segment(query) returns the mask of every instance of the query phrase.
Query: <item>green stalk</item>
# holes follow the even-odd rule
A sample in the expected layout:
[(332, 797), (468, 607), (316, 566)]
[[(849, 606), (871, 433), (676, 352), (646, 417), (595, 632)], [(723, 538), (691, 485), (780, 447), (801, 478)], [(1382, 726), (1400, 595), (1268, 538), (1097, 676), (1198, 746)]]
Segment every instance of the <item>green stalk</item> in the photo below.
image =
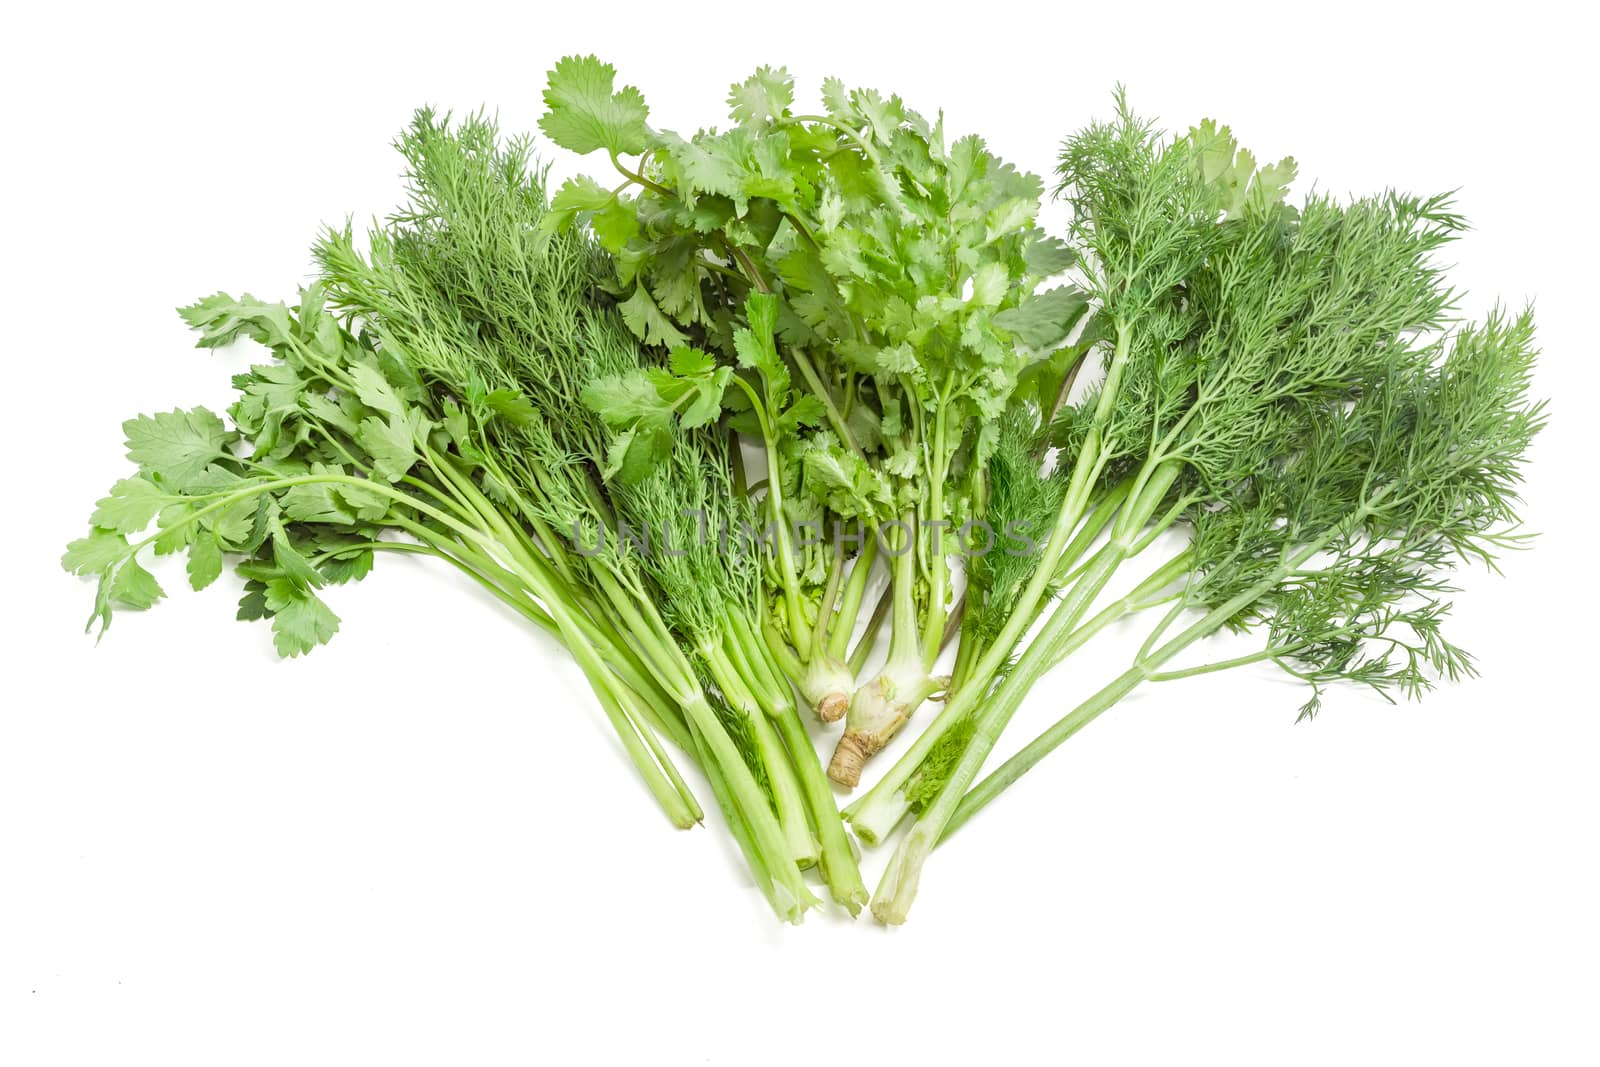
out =
[(765, 444), (768, 468), (767, 502), (775, 530), (776, 552), (787, 612), (790, 638), (802, 661), (809, 660), (811, 652), (810, 633), (806, 627), (801, 601), (798, 576), (795, 570), (793, 548), (790, 541), (781, 485), (781, 476), (775, 441), (768, 434)]
[(859, 640), (851, 651), (847, 663), (853, 673), (859, 675), (864, 667), (867, 659), (876, 644), (878, 635), (891, 610), (892, 600), (892, 588), (886, 588), (879, 598)]
[(760, 627), (763, 644), (781, 669), (784, 676), (792, 682), (798, 683), (804, 672), (804, 668), (794, 651), (783, 637), (772, 620), (769, 612), (760, 611)]
[[(1090, 563), (1090, 568), (979, 715), (973, 737), (939, 796), (923, 813), (897, 849), (873, 899), (873, 914), (886, 923), (903, 923), (915, 896), (922, 866), (937, 843), (948, 832), (981, 765), (1028, 690), (1065, 651), (1074, 623), (1093, 594), (1081, 595), (1080, 590), (1097, 588), (1127, 553), (1129, 540), (1141, 530), (1140, 524), (1129, 521)], [(1209, 611), (1202, 618), (1158, 647), (1141, 650), (1133, 667), (1043, 733), (992, 775), (995, 781), (973, 800), (964, 821), (1053, 749), (1156, 673), (1156, 669), (1202, 638), (1211, 635), (1304, 564), (1346, 528), (1357, 524), (1380, 503), (1387, 490), (1380, 489), (1341, 525), (1289, 555), (1260, 581)], [(1153, 510), (1165, 492), (1156, 492), (1154, 482), (1166, 474), (1158, 469), (1152, 474), (1150, 491), (1140, 493), (1142, 506)]]
[[(739, 807), (750, 831), (753, 845), (762, 851), (786, 916), (796, 922), (816, 900), (805, 885), (798, 867), (788, 860), (784, 833), (757, 782), (695, 681), (692, 670), (648, 599), (623, 597), (622, 601), (646, 624), (635, 637), (645, 649), (655, 648), (657, 666), (664, 671), (663, 682), (675, 690), (675, 699), (723, 770), (732, 801)], [(541, 599), (565, 635), (577, 629), (562, 598), (543, 596), (545, 583), (537, 577), (542, 568), (539, 558), (524, 551), (520, 544), (501, 544), (509, 554), (508, 568), (541, 592)], [(568, 639), (575, 657), (594, 656), (582, 642)], [(466, 496), (481, 495), (470, 483), (465, 488)], [(483, 497), (480, 510), (489, 503)]]
[(816, 622), (813, 630), (812, 645), (814, 650), (826, 648), (829, 629), (842, 580), (845, 561), (842, 543), (836, 539), (832, 546), (828, 575), (823, 594), (819, 602)]
[[(767, 659), (766, 675), (775, 695), (766, 706), (786, 746), (804, 796), (821, 849), (823, 873), (834, 901), (856, 916), (868, 900), (868, 894), (830, 787), (793, 700), (789, 699), (776, 665)], [(744, 643), (747, 659), (757, 668), (766, 648), (754, 636), (750, 628), (730, 624), (734, 640)]]
[(811, 834), (804, 800), (787, 755), (759, 700), (746, 681), (748, 670), (745, 664), (737, 662), (724, 641), (724, 645), (709, 644), (701, 649), (711, 674), (731, 706), (747, 719), (772, 792), (773, 803), (786, 844), (785, 855), (801, 869), (814, 866), (818, 858), (817, 845)]
[(645, 631), (635, 635), (647, 649), (654, 649), (654, 662), (697, 738), (721, 770), (730, 802), (739, 811), (750, 838), (750, 847), (762, 853), (763, 865), (771, 878), (780, 912), (788, 921), (799, 922), (805, 910), (819, 902), (806, 886), (798, 867), (787, 859), (788, 847), (785, 835), (770, 802), (697, 682), (692, 669), (650, 601), (640, 600), (633, 605)]
[(780, 912), (789, 922), (800, 922), (805, 910), (818, 902), (806, 886), (798, 867), (787, 858), (787, 840), (766, 796), (704, 695), (698, 692), (684, 695), (681, 703), (696, 732), (703, 740), (710, 756), (725, 777), (731, 804), (740, 812), (751, 838), (751, 847), (762, 855), (764, 866), (772, 878)]
[[(518, 613), (559, 640), (563, 638), (554, 620), (532, 598), (533, 593), (512, 575), (467, 546), (453, 541), (433, 541), (431, 530), (408, 522), (404, 526), (424, 543), (375, 541), (370, 547), (375, 550), (424, 553), (446, 561)], [(628, 688), (636, 709), (654, 731), (667, 735), (682, 750), (692, 754), (692, 743), (686, 728), (664, 690), (644, 668), (630, 646), (613, 633), (604, 632), (586, 613), (578, 612), (573, 617), (602, 658)], [(662, 767), (676, 781), (681, 781), (669, 760)]]
[(647, 702), (641, 698), (624, 684), (612, 686), (620, 708), (633, 724), (650, 751), (652, 756), (671, 783), (675, 792), (681, 798), (693, 821), (690, 825), (702, 823), (704, 819), (704, 812), (693, 792), (684, 780), (670, 757), (663, 749), (657, 737), (655, 724), (659, 721)]
[(744, 856), (753, 880), (779, 918), (788, 922), (796, 921), (792, 903), (776, 884), (765, 856), (755, 841), (750, 828), (736, 803), (726, 778), (698, 730), (694, 730), (691, 719), (692, 738), (699, 760), (730, 833)]
[(586, 666), (585, 674), (607, 717), (652, 794), (674, 825), (682, 829), (690, 828), (703, 818), (703, 813), (677, 771), (648, 730), (626, 711), (613, 688), (616, 684), (612, 676), (593, 676)]
[[(1132, 667), (1055, 723), (960, 798), (940, 836), (947, 837), (1058, 746), (1146, 681), (1166, 679), (1154, 670), (1198, 640), (1215, 632), (1249, 602), (1242, 596), (1216, 609), (1160, 647), (1138, 658)], [(1208, 665), (1190, 672), (1174, 672), (1170, 677), (1234, 667), (1268, 658), (1268, 654), (1254, 654), (1218, 665)], [(1265, 584), (1252, 592), (1251, 599), (1270, 589), (1271, 585)]]
[[(1108, 614), (1095, 629), (1074, 640), (1072, 631), (1111, 575), (1098, 573), (1086, 587), (1084, 579), (1104, 565), (1108, 550), (1113, 550), (1120, 563), (1151, 542), (1149, 537), (1138, 537), (1142, 529), (1138, 516), (1143, 515), (1145, 524), (1176, 476), (1176, 468), (1169, 466), (1158, 477), (1163, 490), (1140, 501), (1128, 502), (1130, 479), (1110, 491), (1088, 524), (1098, 533), (1116, 516), (1112, 540), (1071, 578), (1066, 595), (1056, 609), (1054, 621), (1065, 643), (1039, 671), (1040, 676), (1114, 618)], [(844, 812), (861, 840), (871, 846), (883, 841), (911, 810), (902, 788), (883, 789), (881, 783)], [(964, 715), (987, 715), (987, 706), (979, 706), (993, 684), (993, 673), (980, 681), (981, 663), (946, 702), (946, 713), (953, 705)], [(1187, 551), (1165, 565), (1126, 599), (1141, 604), (1148, 595), (1147, 582), (1166, 576), (1157, 588), (1164, 587), (1181, 575), (1182, 562), (1189, 558)], [(937, 728), (942, 736), (959, 718), (941, 715), (918, 740), (918, 746)], [(1062, 559), (1086, 549), (1093, 539), (1078, 535), (1063, 552)], [(1169, 524), (1176, 521), (1177, 513), (1168, 511), (1161, 520)], [(895, 775), (914, 753), (908, 753), (890, 773)], [(1028, 651), (1044, 647), (1043, 632)], [(926, 757), (919, 755), (911, 771)], [(1031, 627), (1037, 616), (1027, 619)]]
[[(635, 765), (674, 823), (683, 826), (691, 825), (701, 817), (700, 808), (683, 801), (673, 783), (683, 781), (674, 768), (670, 778), (656, 766), (648, 747), (642, 743), (627, 716), (618, 703), (612, 687), (620, 684), (584, 638), (573, 618), (564, 598), (540, 588), (541, 599), (560, 631), (565, 645), (585, 674)], [(520, 576), (533, 588), (538, 589), (541, 583), (524, 571)]]
[(939, 689), (925, 665), (914, 595), (916, 576), (916, 535), (913, 515), (909, 513), (900, 521), (906, 539), (897, 555), (884, 546), (891, 556), (891, 591), (893, 602), (889, 658), (874, 679), (857, 689), (851, 700), (845, 730), (829, 763), (828, 774), (833, 781), (850, 788), (858, 784), (864, 763), (885, 746), (919, 705)]
[(869, 535), (864, 539), (845, 585), (836, 620), (832, 623), (829, 636), (828, 653), (836, 659), (846, 660), (850, 644), (872, 569), (877, 557), (879, 546), (875, 537)]
[(869, 897), (829, 784), (796, 709), (791, 705), (775, 720), (795, 763), (821, 846), (821, 862), (832, 899), (855, 916), (868, 902)]
[[(949, 574), (943, 544), (944, 527), (927, 525), (927, 563), (928, 597), (921, 637), (924, 673), (931, 671), (942, 647), (946, 615), (945, 599)], [(934, 522), (944, 522), (944, 484), (948, 470), (945, 458), (945, 406), (942, 401), (935, 416), (930, 477), (928, 488), (928, 518)], [(923, 550), (923, 544), (920, 536), (915, 542), (918, 555)]]
[(853, 616), (834, 619), (834, 608), (843, 578), (845, 559), (842, 545), (837, 540), (833, 546), (827, 585), (817, 609), (817, 617), (812, 633), (810, 655), (795, 683), (804, 699), (822, 721), (831, 722), (843, 716), (848, 707), (850, 693), (854, 686), (854, 676), (842, 659), (830, 654), (828, 637), (830, 625), (854, 627)]
[(973, 667), (982, 650), (982, 640), (970, 624), (963, 626), (955, 663), (952, 670), (950, 689), (951, 695), (966, 684)]
[(925, 809), (895, 851), (873, 897), (872, 912), (882, 923), (897, 924), (903, 922), (916, 892), (922, 865), (937, 843), (968, 785), (975, 777), (999, 735), (1029, 689), (1060, 654), (1059, 648), (1093, 599), (1125, 557), (1127, 548), (1113, 541), (1098, 552), (1089, 572), (1063, 599), (1043, 631), (1026, 650), (1016, 666), (978, 714), (974, 732), (942, 791), (931, 806)]
[(869, 836), (881, 840), (878, 830), (896, 824), (903, 813), (894, 799), (949, 728), (973, 711), (986, 694), (1034, 618), (1054, 578), (1058, 563), (1084, 516), (1103, 465), (1100, 428), (1109, 415), (1131, 347), (1131, 334), (1125, 326), (1118, 327), (1116, 344), (1095, 413), (1095, 423), (1086, 436), (1070, 477), (1067, 492), (1036, 570), (1025, 587), (1004, 627), (973, 669), (968, 683), (948, 699), (943, 709), (878, 783), (843, 812), (857, 828), (867, 824)]
[(789, 352), (811, 391), (823, 404), (829, 424), (845, 448), (860, 456), (861, 452), (830, 391), (821, 379), (809, 358), (799, 346), (790, 346)]
[(750, 717), (753, 734), (771, 786), (779, 821), (788, 846), (788, 858), (802, 870), (815, 866), (819, 858), (818, 844), (811, 832), (807, 806), (788, 753), (772, 722), (765, 715), (757, 713)]

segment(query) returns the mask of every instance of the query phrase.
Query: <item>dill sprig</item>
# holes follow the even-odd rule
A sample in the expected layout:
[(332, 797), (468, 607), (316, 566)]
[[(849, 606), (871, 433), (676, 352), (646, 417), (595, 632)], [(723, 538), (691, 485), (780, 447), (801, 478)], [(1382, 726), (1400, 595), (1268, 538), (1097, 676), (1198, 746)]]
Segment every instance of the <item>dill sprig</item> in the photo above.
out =
[[(1283, 202), (1291, 160), (1263, 169), (1212, 123), (1168, 143), (1119, 101), (1118, 116), (1069, 140), (1062, 153), (1062, 192), (1073, 204), (1085, 280), (1108, 332), (1105, 379), (1057, 419), (1052, 431), (1073, 473), (1051, 546), (1020, 606), (1027, 611), (1083, 539), (1095, 494), (1122, 496), (1098, 546), (1059, 584), (1060, 598), (1042, 629), (1008, 669), (1006, 655), (1027, 615), (1011, 621), (969, 683), (879, 789), (850, 810), (858, 829), (879, 839), (915, 805), (921, 815), (900, 844), (874, 898), (875, 915), (902, 922), (933, 845), (1047, 753), (1139, 685), (1270, 660), (1310, 686), (1302, 717), (1314, 715), (1327, 684), (1345, 682), (1412, 696), (1472, 670), (1471, 659), (1442, 635), (1451, 569), (1464, 562), (1486, 562), (1518, 541), (1515, 491), (1527, 445), (1543, 424), (1543, 406), (1527, 397), (1535, 351), (1531, 315), (1496, 312), (1476, 326), (1451, 321), (1456, 295), (1445, 281), (1436, 253), (1465, 227), (1445, 196), (1417, 198), (1393, 192), (1344, 204), (1314, 194), (1298, 209)], [(1026, 693), (1042, 674), (1109, 621), (1162, 603), (1168, 606), (1128, 670), (968, 792), (985, 758)], [(1166, 528), (1187, 526), (1191, 544), (1129, 597), (1089, 616), (1109, 578)], [(1186, 667), (1172, 663), (1191, 646), (1222, 627), (1261, 630), (1263, 647), (1233, 660)], [(946, 737), (972, 734), (953, 759)]]
[[(629, 636), (639, 658), (693, 721), (684, 724), (719, 760), (725, 788), (783, 900), (802, 906), (809, 898), (796, 870), (825, 856), (833, 897), (856, 911), (866, 898), (835, 807), (830, 798), (781, 671), (757, 639), (758, 581), (753, 556), (725, 550), (724, 530), (749, 527), (748, 505), (734, 490), (727, 438), (710, 430), (687, 431), (664, 462), (614, 478), (630, 449), (616, 439), (588, 399), (596, 392), (668, 372), (644, 355), (604, 288), (613, 265), (585, 231), (550, 227), (543, 171), (532, 164), (525, 139), (502, 142), (490, 120), (475, 115), (453, 125), (423, 112), (399, 142), (408, 163), (408, 202), (369, 238), (369, 254), (357, 254), (350, 231), (326, 235), (317, 252), (339, 301), (373, 323), (381, 345), (391, 347), (469, 409), (495, 412), (492, 478), (539, 532), (546, 554), (583, 589), (593, 609)], [(735, 734), (714, 707), (745, 717)], [(753, 767), (740, 738), (754, 739), (760, 759)], [(591, 536), (593, 548), (568, 546)]]

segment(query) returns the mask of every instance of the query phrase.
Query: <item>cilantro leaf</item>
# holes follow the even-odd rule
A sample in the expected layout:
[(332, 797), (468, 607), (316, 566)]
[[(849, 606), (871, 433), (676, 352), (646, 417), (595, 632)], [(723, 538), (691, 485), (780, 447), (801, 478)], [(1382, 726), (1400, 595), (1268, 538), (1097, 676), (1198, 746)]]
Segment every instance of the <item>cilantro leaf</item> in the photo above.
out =
[(632, 295), (618, 306), (626, 323), (635, 335), (651, 345), (659, 345), (670, 348), (687, 345), (688, 339), (661, 311), (644, 286), (636, 286)]
[(1007, 331), (1020, 342), (1036, 350), (1050, 348), (1066, 338), (1088, 309), (1087, 297), (1079, 290), (1063, 287), (1048, 290), (1025, 299), (1016, 307), (1006, 309), (996, 314), (993, 321), (996, 326)]
[(784, 67), (774, 68), (763, 66), (743, 82), (736, 84), (731, 88), (728, 100), (731, 118), (741, 125), (752, 125), (784, 117), (793, 101), (793, 79)]
[(569, 56), (559, 60), (549, 74), (543, 98), (549, 112), (539, 120), (540, 129), (556, 144), (581, 155), (603, 148), (613, 155), (638, 155), (648, 146), (650, 135), (646, 123), (648, 108), (639, 90), (630, 86), (614, 91), (615, 68), (593, 56)]
[(1043, 278), (1051, 277), (1069, 269), (1077, 262), (1077, 253), (1070, 245), (1058, 238), (1039, 234), (1027, 243), (1024, 249), (1024, 258), (1027, 269), (1031, 274)]

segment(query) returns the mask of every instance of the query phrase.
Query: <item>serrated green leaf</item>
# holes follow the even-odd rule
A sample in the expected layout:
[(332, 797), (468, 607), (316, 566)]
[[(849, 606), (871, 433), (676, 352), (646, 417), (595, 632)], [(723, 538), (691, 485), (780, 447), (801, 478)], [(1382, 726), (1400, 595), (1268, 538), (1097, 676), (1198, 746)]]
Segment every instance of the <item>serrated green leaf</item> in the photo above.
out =
[(806, 444), (801, 453), (801, 462), (808, 490), (837, 514), (846, 518), (874, 518), (887, 517), (892, 514), (893, 492), (882, 472), (870, 465), (858, 455), (844, 451), (825, 433)]
[(625, 426), (645, 418), (657, 417), (670, 418), (670, 406), (649, 379), (641, 373), (635, 374), (610, 376), (593, 380), (583, 389), (582, 398), (585, 405), (598, 414), (610, 426)]
[(681, 427), (686, 430), (692, 430), (709, 424), (715, 420), (721, 412), (724, 391), (732, 376), (732, 368), (720, 367), (708, 379), (696, 384), (693, 397), (681, 410), (679, 421)]
[(716, 358), (700, 349), (688, 346), (681, 346), (669, 352), (669, 366), (673, 375), (680, 377), (696, 377), (712, 373), (716, 368)]
[(612, 191), (602, 186), (592, 177), (582, 175), (566, 180), (551, 199), (551, 208), (557, 211), (591, 212), (608, 205), (614, 198)]
[(556, 144), (580, 155), (602, 149), (616, 155), (636, 155), (644, 151), (649, 142), (648, 107), (637, 89), (630, 86), (615, 91), (615, 68), (593, 56), (569, 56), (559, 60), (549, 74), (543, 98), (549, 112), (539, 120), (540, 129)]
[(783, 117), (793, 101), (793, 79), (784, 67), (774, 68), (762, 66), (748, 79), (731, 87), (728, 102), (732, 119), (742, 125), (751, 125)]
[(822, 84), (822, 95), (825, 109), (830, 116), (851, 125), (855, 125), (859, 117), (850, 101), (849, 94), (842, 80), (836, 77), (827, 77)]
[(414, 412), (411, 422), (399, 417), (384, 420), (372, 415), (362, 421), (356, 439), (373, 459), (373, 476), (391, 483), (398, 481), (418, 462), (414, 443), (420, 412)]
[(624, 320), (632, 332), (647, 344), (670, 348), (687, 345), (688, 339), (661, 311), (643, 285), (637, 285), (630, 297), (619, 305)]
[(640, 234), (640, 227), (636, 213), (630, 201), (620, 197), (589, 216), (589, 221), (596, 238), (605, 249), (614, 254), (621, 252), (629, 243)]
[(994, 325), (1007, 331), (1020, 342), (1034, 349), (1045, 349), (1056, 345), (1066, 337), (1088, 308), (1087, 298), (1081, 291), (1064, 286), (1042, 292), (1027, 299), (1016, 307), (1003, 310), (994, 316)]
[(223, 558), (221, 548), (215, 536), (208, 533), (199, 534), (190, 546), (186, 568), (191, 587), (197, 591), (207, 587), (220, 576), (223, 566)]
[(1285, 199), (1290, 185), (1297, 175), (1297, 165), (1293, 157), (1286, 157), (1277, 163), (1262, 167), (1256, 174), (1251, 186), (1250, 201), (1252, 208), (1260, 210), (1281, 202)]
[(285, 345), (295, 333), (292, 316), (284, 304), (258, 301), (246, 292), (237, 301), (227, 294), (219, 292), (192, 305), (178, 309), (180, 316), (193, 328), (202, 332), (196, 346), (204, 348), (226, 345), (242, 334), (271, 347)]
[(221, 419), (202, 406), (185, 411), (179, 410), (131, 419), (123, 424), (128, 458), (156, 477), (162, 485), (178, 489), (186, 488), (215, 460), (224, 457), (230, 435)]
[(367, 364), (357, 364), (350, 372), (356, 388), (356, 394), (362, 403), (379, 412), (401, 418), (406, 414), (405, 405), (395, 387), (389, 382), (378, 368)]
[(266, 603), (264, 582), (250, 580), (245, 583), (245, 590), (238, 603), (236, 618), (240, 621), (254, 621), (266, 618), (271, 614)]
[(351, 525), (357, 520), (354, 512), (336, 492), (336, 487), (328, 483), (320, 482), (293, 486), (280, 494), (279, 499), (285, 517), (294, 522), (324, 523), (342, 525)]
[(709, 194), (730, 198), (739, 209), (748, 198), (744, 191), (747, 174), (747, 168), (740, 154), (747, 136), (736, 140), (734, 134), (745, 134), (741, 129), (728, 134), (720, 135), (701, 135), (690, 141), (668, 134), (661, 135), (662, 151), (680, 173), (686, 185), (684, 192), (690, 197)]
[(135, 476), (118, 481), (107, 496), (98, 501), (90, 521), (93, 526), (126, 534), (136, 534), (148, 527), (162, 507), (173, 499), (148, 479)]
[(504, 419), (517, 426), (526, 427), (540, 421), (541, 415), (524, 393), (509, 389), (494, 389), (484, 395), (483, 405), (496, 416)]
[(272, 539), (273, 561), (278, 570), (286, 577), (312, 588), (320, 587), (323, 583), (322, 576), (304, 555), (295, 547), (287, 533), (280, 524), (273, 530)]
[(110, 598), (123, 606), (136, 610), (147, 610), (166, 595), (156, 579), (135, 560), (130, 557), (115, 571), (111, 581)]
[(95, 528), (87, 536), (70, 542), (61, 558), (61, 565), (67, 572), (79, 575), (99, 574), (128, 554), (129, 546), (124, 536), (112, 530)]
[(263, 600), (266, 609), (271, 613), (275, 648), (281, 656), (290, 657), (305, 654), (330, 640), (338, 630), (340, 620), (321, 600), (288, 579), (274, 579), (264, 583)]
[(1009, 285), (1009, 274), (1005, 265), (997, 262), (988, 262), (979, 267), (972, 280), (972, 293), (968, 305), (979, 308), (990, 308), (998, 306), (1005, 296)]
[(1077, 252), (1065, 242), (1057, 238), (1039, 234), (1029, 241), (1024, 250), (1024, 261), (1029, 272), (1038, 277), (1049, 277), (1067, 270), (1077, 262)]
[(990, 210), (986, 220), (986, 241), (991, 242), (1020, 230), (1030, 223), (1039, 210), (1039, 204), (1037, 199), (1026, 197), (1017, 197), (1008, 200)]
[(159, 531), (151, 543), (154, 551), (157, 556), (171, 555), (184, 549), (191, 543), (197, 531), (197, 523), (190, 520), (199, 507), (196, 503), (181, 501), (163, 508), (157, 520)]
[(371, 549), (365, 549), (325, 559), (318, 565), (321, 573), (328, 582), (335, 584), (342, 584), (363, 579), (371, 570), (374, 564), (375, 554)]

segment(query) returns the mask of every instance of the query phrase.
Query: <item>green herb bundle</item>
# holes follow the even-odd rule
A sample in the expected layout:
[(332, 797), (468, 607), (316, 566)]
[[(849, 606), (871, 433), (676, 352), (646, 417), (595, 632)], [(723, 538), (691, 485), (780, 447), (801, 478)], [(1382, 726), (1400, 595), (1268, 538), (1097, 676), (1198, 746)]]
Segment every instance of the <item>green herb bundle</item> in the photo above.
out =
[[(541, 130), (561, 149), (608, 157), (616, 179), (570, 179), (551, 196), (528, 139), (503, 139), (492, 121), (420, 113), (396, 144), (408, 163), (405, 204), (368, 232), (326, 230), (313, 248), (320, 274), (292, 307), (219, 294), (181, 311), (208, 348), (249, 337), (272, 354), (240, 377), (227, 420), (201, 408), (136, 418), (125, 425), (136, 474), (115, 484), (62, 562), (98, 582), (92, 628), (163, 597), (143, 557), (184, 552), (197, 590), (232, 564), (246, 584), (239, 617), (270, 620), (280, 654), (307, 653), (339, 628), (318, 590), (366, 576), (380, 552), (441, 558), (557, 641), (575, 659), (654, 799), (677, 827), (704, 817), (677, 760), (703, 774), (756, 882), (778, 915), (795, 922), (817, 902), (803, 873), (813, 867), (852, 916), (869, 902), (845, 823), (870, 847), (904, 829), (870, 905), (880, 921), (904, 921), (933, 848), (1054, 748), (1141, 685), (1270, 662), (1309, 685), (1305, 718), (1339, 680), (1409, 697), (1472, 671), (1472, 660), (1443, 636), (1453, 569), (1521, 544), (1515, 490), (1544, 408), (1529, 397), (1535, 338), (1528, 312), (1462, 323), (1438, 254), (1464, 227), (1445, 197), (1288, 198), (1294, 162), (1262, 166), (1214, 122), (1169, 139), (1126, 108), (1064, 142), (1056, 190), (1073, 212), (1068, 233), (1048, 236), (1036, 222), (1045, 185), (888, 95), (825, 81), (819, 113), (797, 113), (789, 74), (766, 67), (730, 90), (731, 127), (684, 136), (650, 127), (644, 97), (594, 57), (569, 57), (549, 73)], [(1133, 617), (1149, 624), (1143, 648), (1105, 687), (983, 778), (993, 746), (1036, 683), (1104, 629)], [(878, 780), (841, 813), (828, 780), (852, 789), (868, 763), (930, 699), (944, 705)], [(1254, 636), (1251, 652), (1209, 662), (1191, 650), (1224, 628)], [(845, 720), (825, 774), (800, 706), (824, 724)]]

